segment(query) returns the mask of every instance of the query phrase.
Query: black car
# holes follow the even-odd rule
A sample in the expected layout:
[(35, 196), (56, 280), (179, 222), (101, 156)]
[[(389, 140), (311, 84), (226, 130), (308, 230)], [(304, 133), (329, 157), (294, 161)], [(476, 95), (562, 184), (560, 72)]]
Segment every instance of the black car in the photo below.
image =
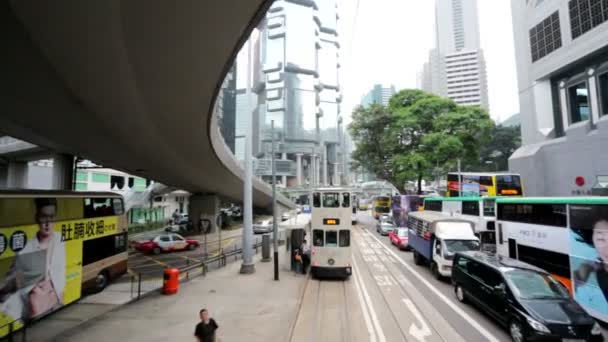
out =
[(461, 302), (470, 301), (508, 329), (514, 342), (532, 341), (603, 341), (599, 325), (580, 305), (571, 298), (567, 289), (544, 270), (520, 261), (485, 252), (473, 251), (457, 253), (453, 262), (452, 281), (457, 299)]

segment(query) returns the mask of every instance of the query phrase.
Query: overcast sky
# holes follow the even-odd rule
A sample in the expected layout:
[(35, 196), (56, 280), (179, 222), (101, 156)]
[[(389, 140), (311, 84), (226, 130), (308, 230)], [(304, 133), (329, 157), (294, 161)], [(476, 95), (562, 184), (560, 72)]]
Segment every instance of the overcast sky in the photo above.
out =
[[(429, 50), (434, 47), (434, 0), (338, 0), (340, 20), (339, 27), (342, 66), (340, 76), (343, 93), (343, 104), (342, 111), (348, 123), (353, 108), (360, 103), (362, 97), (375, 83), (394, 84), (397, 90), (405, 88), (415, 88), (417, 84), (417, 76), (428, 57)], [(490, 114), (494, 120), (504, 120), (519, 110), (513, 43), (510, 0), (478, 0), (481, 42), (486, 61), (489, 86)]]

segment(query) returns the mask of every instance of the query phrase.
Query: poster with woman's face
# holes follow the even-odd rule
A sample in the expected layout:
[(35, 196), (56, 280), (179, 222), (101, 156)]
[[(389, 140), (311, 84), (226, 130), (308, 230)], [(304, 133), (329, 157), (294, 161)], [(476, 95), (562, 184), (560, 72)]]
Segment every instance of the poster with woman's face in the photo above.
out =
[(572, 274), (573, 296), (591, 314), (603, 320), (608, 320), (608, 205), (570, 205), (570, 266)]

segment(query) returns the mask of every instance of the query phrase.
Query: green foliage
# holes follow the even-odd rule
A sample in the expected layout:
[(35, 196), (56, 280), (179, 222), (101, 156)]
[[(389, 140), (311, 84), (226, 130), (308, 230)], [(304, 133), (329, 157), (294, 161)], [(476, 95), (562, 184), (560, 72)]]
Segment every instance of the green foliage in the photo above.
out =
[(508, 159), (521, 145), (521, 133), (520, 126), (500, 126), (500, 125), (493, 128), (491, 135), (491, 139), (486, 145), (482, 146), (480, 153), (482, 163), (477, 169), (489, 171), (504, 171), (508, 170)]
[(435, 168), (453, 169), (459, 158), (465, 163), (479, 165), (480, 150), (489, 140), (494, 125), (487, 112), (479, 107), (459, 106), (449, 99), (441, 98), (419, 90), (406, 89), (399, 92), (390, 99), (388, 108), (376, 104), (366, 108), (360, 107), (356, 108), (353, 114), (353, 120), (349, 128), (357, 147), (353, 157), (355, 167), (362, 166), (377, 176), (401, 187), (407, 180), (418, 179), (419, 186), (423, 177), (430, 176)]

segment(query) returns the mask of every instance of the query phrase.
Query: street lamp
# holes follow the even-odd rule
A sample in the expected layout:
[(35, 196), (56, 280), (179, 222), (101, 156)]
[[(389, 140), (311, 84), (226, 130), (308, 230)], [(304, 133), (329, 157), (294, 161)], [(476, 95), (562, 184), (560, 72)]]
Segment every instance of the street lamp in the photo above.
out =
[(497, 167), (497, 163), (494, 161), (490, 160), (487, 160), (486, 159), (485, 164), (490, 165), (490, 164), (494, 164), (494, 168), (496, 172), (498, 171)]

